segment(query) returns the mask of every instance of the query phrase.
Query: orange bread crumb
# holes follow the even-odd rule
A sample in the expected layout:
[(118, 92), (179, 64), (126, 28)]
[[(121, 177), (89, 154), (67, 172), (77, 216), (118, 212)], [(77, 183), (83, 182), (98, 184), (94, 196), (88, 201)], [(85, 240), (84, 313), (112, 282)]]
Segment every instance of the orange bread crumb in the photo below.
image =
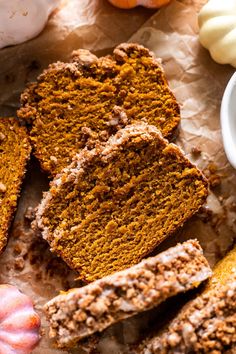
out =
[(176, 145), (168, 143), (160, 134), (154, 126), (141, 123), (128, 126), (120, 130), (104, 145), (91, 150), (84, 149), (66, 169), (54, 180), (48, 193), (46, 193), (38, 209), (37, 218), (37, 224), (43, 233), (43, 237), (48, 240), (52, 250), (62, 257), (69, 266), (79, 271), (79, 277), (87, 281), (92, 281), (135, 264), (148, 254), (163, 240), (179, 228), (188, 218), (194, 214), (205, 201), (207, 194), (207, 183), (200, 171), (191, 164)]
[(235, 275), (236, 275), (236, 245), (222, 260), (218, 262), (214, 268), (214, 271), (213, 276), (211, 279), (208, 283), (208, 288), (212, 288), (217, 284), (219, 284), (223, 285)]
[[(169, 88), (160, 64), (148, 50), (142, 46), (134, 44), (123, 44), (115, 48), (112, 56), (99, 58), (85, 50), (79, 50), (74, 53), (70, 63), (58, 62), (49, 66), (38, 79), (37, 83), (32, 84), (21, 96), (22, 107), (18, 113), (19, 117), (30, 123), (30, 135), (34, 148), (35, 154), (41, 163), (42, 169), (53, 175), (59, 172), (71, 162), (75, 153), (84, 148), (91, 136), (102, 141), (106, 140), (119, 129), (130, 123), (144, 119), (161, 130), (163, 136), (168, 138), (173, 136), (180, 120), (179, 107), (173, 94)], [(125, 111), (127, 116), (118, 115), (114, 117), (113, 112), (117, 106)]]
[(8, 230), (16, 208), (21, 185), (26, 169), (26, 164), (29, 158), (31, 150), (25, 127), (20, 127), (15, 118), (0, 118), (0, 185), (0, 212), (1, 216), (0, 229), (0, 252), (6, 247)]

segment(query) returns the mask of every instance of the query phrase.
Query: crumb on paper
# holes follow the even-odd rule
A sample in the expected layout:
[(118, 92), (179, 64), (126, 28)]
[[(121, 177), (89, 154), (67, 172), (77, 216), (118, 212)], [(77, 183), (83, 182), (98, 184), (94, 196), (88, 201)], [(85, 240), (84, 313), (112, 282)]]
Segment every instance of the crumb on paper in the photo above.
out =
[(24, 217), (26, 220), (33, 221), (35, 217), (35, 209), (32, 207), (28, 207), (25, 212)]
[(22, 245), (19, 243), (15, 243), (13, 248), (14, 254), (19, 255), (21, 254), (22, 250)]
[(16, 270), (20, 271), (24, 269), (25, 265), (25, 261), (23, 257), (18, 257), (15, 259), (14, 266), (15, 270)]
[(204, 174), (208, 180), (210, 188), (212, 188), (212, 189), (217, 187), (221, 184), (222, 180), (222, 179), (219, 173), (218, 172), (218, 166), (214, 163), (212, 162), (207, 165), (207, 167), (203, 170)]
[(191, 152), (192, 155), (196, 157), (200, 156), (202, 152), (202, 151), (199, 146), (194, 146), (196, 147), (192, 147)]

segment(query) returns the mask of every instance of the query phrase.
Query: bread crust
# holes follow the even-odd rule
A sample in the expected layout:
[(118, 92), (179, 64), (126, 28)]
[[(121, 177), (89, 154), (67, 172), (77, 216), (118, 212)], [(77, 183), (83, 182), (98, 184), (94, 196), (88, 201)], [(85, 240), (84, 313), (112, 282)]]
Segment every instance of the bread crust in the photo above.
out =
[[(175, 97), (169, 87), (159, 60), (146, 48), (138, 44), (124, 43), (115, 48), (112, 55), (99, 58), (87, 50), (77, 50), (72, 53), (70, 63), (59, 62), (51, 64), (38, 78), (37, 82), (30, 85), (21, 95), (21, 107), (18, 113), (19, 118), (23, 119), (28, 125), (35, 156), (39, 159), (42, 169), (54, 176), (70, 163), (74, 154), (86, 146), (90, 135), (84, 132), (82, 128), (89, 130), (97, 140), (102, 141), (106, 140), (119, 129), (135, 121), (146, 120), (150, 124), (154, 124), (168, 140), (175, 135), (180, 119), (180, 109)], [(127, 115), (127, 121), (120, 120), (115, 123), (113, 116), (115, 107), (123, 109)]]
[(56, 297), (48, 302), (45, 306), (46, 315), (50, 323), (50, 337), (56, 339), (58, 347), (68, 347), (72, 346), (77, 342), (95, 333), (100, 332), (109, 326), (117, 322), (141, 312), (152, 308), (158, 305), (170, 297), (193, 288), (206, 279), (211, 275), (211, 271), (200, 246), (196, 240), (191, 240), (169, 249), (154, 257), (143, 260), (142, 262), (130, 268), (101, 279), (84, 287), (71, 290)]

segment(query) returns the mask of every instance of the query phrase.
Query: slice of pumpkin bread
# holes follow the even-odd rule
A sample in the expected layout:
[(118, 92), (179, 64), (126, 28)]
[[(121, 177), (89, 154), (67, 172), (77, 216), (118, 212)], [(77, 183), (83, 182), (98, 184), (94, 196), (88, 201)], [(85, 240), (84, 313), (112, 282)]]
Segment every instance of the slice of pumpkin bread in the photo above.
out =
[(152, 354), (156, 353), (161, 354), (188, 353), (210, 353), (219, 354), (228, 352), (232, 353), (236, 353), (236, 247), (214, 268), (213, 276), (209, 281), (205, 289), (201, 295), (186, 305), (179, 314), (169, 325), (166, 331), (161, 335), (146, 342), (145, 346), (137, 353)]
[[(40, 160), (42, 169), (54, 175), (71, 162), (74, 154), (85, 147), (91, 135), (100, 140), (105, 140), (118, 129), (136, 120), (146, 119), (146, 121), (160, 129), (164, 137), (171, 137), (176, 129), (180, 120), (179, 107), (173, 94), (169, 88), (160, 64), (149, 50), (140, 45), (134, 44), (121, 44), (114, 50), (113, 55), (99, 58), (86, 50), (79, 50), (74, 53), (70, 63), (58, 62), (49, 66), (38, 79), (37, 83), (32, 84), (22, 95), (21, 100), (22, 106), (17, 115), (30, 123), (30, 134), (36, 157)], [(126, 111), (127, 117), (111, 115), (116, 105)]]
[(170, 297), (196, 287), (211, 275), (211, 270), (204, 256), (198, 241), (191, 240), (171, 248), (154, 257), (143, 260), (142, 262), (130, 268), (98, 280), (93, 283), (81, 288), (73, 289), (54, 298), (45, 305), (45, 309), (50, 325), (50, 337), (55, 338), (58, 346), (63, 347), (73, 346), (77, 342), (97, 332), (100, 332), (111, 325), (126, 318), (130, 317), (140, 312), (153, 308)]
[(29, 158), (31, 149), (25, 127), (20, 127), (15, 118), (0, 118), (0, 213), (1, 217), (0, 226), (0, 252), (6, 247), (8, 230), (16, 208), (21, 185), (26, 169), (26, 164)]
[(142, 123), (132, 125), (120, 130), (103, 146), (99, 146), (92, 150), (85, 149), (76, 156), (72, 164), (67, 168), (52, 182), (50, 190), (45, 195), (37, 210), (36, 223), (41, 230), (44, 238), (49, 242), (51, 249), (64, 259), (69, 266), (79, 272), (79, 278), (89, 282), (135, 264), (148, 254), (163, 240), (179, 228), (191, 216), (196, 212), (205, 201), (207, 194), (207, 182), (199, 170), (191, 164), (176, 145), (168, 143), (160, 134), (155, 127)]

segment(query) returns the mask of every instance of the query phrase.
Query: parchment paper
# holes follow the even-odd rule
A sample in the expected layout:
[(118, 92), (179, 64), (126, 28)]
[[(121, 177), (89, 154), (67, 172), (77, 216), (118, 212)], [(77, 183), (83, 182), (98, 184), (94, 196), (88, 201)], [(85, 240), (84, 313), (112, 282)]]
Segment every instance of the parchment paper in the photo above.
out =
[[(235, 230), (236, 174), (227, 161), (223, 148), (220, 125), (220, 104), (225, 87), (234, 70), (229, 66), (222, 66), (217, 64), (211, 59), (207, 50), (203, 49), (199, 43), (198, 36), (197, 11), (205, 1), (175, 1), (169, 6), (162, 10), (145, 23), (131, 39), (145, 45), (157, 55), (161, 57), (163, 65), (171, 87), (181, 105), (181, 126), (177, 144), (181, 146), (191, 160), (197, 164), (205, 173), (215, 187), (212, 188), (211, 193), (208, 199), (207, 208), (201, 218), (195, 218), (191, 220), (181, 233), (174, 238), (165, 242), (162, 247), (172, 244), (179, 240), (183, 240), (192, 236), (198, 238), (205, 250), (205, 254), (212, 265), (224, 254), (234, 238)], [(207, 217), (206, 212), (209, 212)]]
[[(25, 44), (5, 49), (0, 52), (0, 104), (1, 114), (14, 114), (19, 104), (19, 95), (27, 82), (35, 78), (38, 73), (52, 61), (66, 59), (71, 51), (79, 47), (90, 49), (100, 54), (109, 53), (114, 46), (123, 41), (131, 41), (143, 44), (153, 51), (157, 57), (161, 57), (170, 85), (181, 105), (182, 122), (177, 142), (187, 154), (207, 175), (212, 186), (206, 208), (188, 222), (181, 231), (164, 242), (158, 249), (161, 250), (191, 237), (198, 238), (211, 265), (221, 258), (232, 245), (236, 229), (236, 172), (228, 165), (223, 148), (220, 127), (219, 112), (222, 95), (227, 82), (234, 70), (230, 67), (217, 65), (198, 43), (197, 11), (205, 1), (199, 0), (173, 1), (169, 6), (157, 12), (150, 11), (141, 8), (130, 11), (124, 11), (113, 8), (104, 1), (72, 0), (51, 18), (45, 31), (37, 38)], [(46, 243), (30, 229), (30, 210), (24, 215), (28, 207), (34, 208), (40, 200), (42, 192), (48, 188), (48, 178), (40, 172), (37, 162), (32, 158), (28, 171), (8, 247), (0, 258), (1, 272), (0, 281), (14, 284), (34, 299), (36, 307), (42, 317), (43, 334), (48, 326), (42, 313), (42, 305), (61, 290), (78, 285), (74, 280), (75, 274), (61, 261), (51, 254)], [(102, 353), (114, 353), (129, 352), (124, 344), (138, 338), (140, 332), (147, 323), (143, 314), (140, 318), (127, 321), (105, 334), (99, 347)], [(40, 344), (34, 351), (35, 354), (58, 354), (67, 352), (54, 349), (44, 334)], [(80, 354), (80, 349), (73, 351)]]

